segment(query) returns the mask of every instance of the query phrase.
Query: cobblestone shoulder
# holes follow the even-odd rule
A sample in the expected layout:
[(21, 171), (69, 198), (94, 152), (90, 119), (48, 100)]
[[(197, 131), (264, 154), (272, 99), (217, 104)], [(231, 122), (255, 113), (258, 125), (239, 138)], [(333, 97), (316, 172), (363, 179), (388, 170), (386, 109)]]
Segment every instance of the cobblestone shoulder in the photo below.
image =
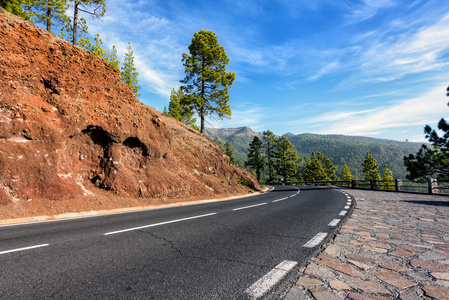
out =
[(423, 299), (434, 299), (449, 300), (449, 197), (347, 189), (343, 191), (353, 196), (356, 201), (356, 209), (335, 237), (316, 258), (311, 259), (307, 266), (301, 269), (301, 274), (294, 287), (290, 290), (284, 299), (316, 299), (320, 300), (345, 299), (363, 300), (368, 299), (400, 299), (404, 300)]

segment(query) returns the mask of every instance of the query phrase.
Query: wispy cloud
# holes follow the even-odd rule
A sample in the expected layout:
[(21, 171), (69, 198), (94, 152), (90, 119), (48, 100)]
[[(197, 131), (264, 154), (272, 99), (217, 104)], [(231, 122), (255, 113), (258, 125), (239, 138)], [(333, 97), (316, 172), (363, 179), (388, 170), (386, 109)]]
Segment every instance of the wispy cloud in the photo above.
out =
[(337, 112), (329, 113), (309, 119), (308, 121), (322, 124), (321, 132), (329, 133), (353, 135), (372, 135), (384, 133), (388, 130), (395, 129), (406, 128), (412, 126), (423, 126), (427, 124), (435, 122), (442, 117), (442, 112), (448, 109), (446, 105), (447, 101), (445, 94), (445, 86), (440, 86), (417, 98), (403, 100), (389, 107), (385, 106), (380, 109), (364, 110), (352, 112)]

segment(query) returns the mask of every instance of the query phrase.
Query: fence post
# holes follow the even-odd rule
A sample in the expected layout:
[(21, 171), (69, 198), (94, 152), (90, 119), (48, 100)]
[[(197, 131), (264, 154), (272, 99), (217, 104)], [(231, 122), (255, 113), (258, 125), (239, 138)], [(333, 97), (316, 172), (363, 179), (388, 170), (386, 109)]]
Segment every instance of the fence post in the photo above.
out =
[(403, 180), (401, 179), (396, 179), (395, 182), (395, 189), (397, 192), (401, 191), (403, 183)]
[(349, 182), (351, 182), (351, 188), (355, 188), (356, 186), (356, 181), (357, 180), (353, 179)]
[(436, 193), (436, 195), (439, 191), (438, 190), (438, 184), (437, 179), (429, 179), (428, 182), (428, 188), (429, 194), (433, 194)]

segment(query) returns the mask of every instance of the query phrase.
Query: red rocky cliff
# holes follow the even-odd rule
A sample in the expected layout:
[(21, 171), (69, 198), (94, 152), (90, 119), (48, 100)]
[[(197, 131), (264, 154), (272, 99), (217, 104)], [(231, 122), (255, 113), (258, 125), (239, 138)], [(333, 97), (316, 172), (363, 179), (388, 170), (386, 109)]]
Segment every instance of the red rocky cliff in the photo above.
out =
[[(107, 208), (105, 197), (116, 196), (114, 206), (128, 206), (127, 198), (147, 199), (146, 204), (170, 202), (174, 199), (205, 198), (249, 192), (247, 188), (237, 183), (240, 177), (250, 178), (252, 188), (260, 188), (250, 174), (230, 165), (229, 160), (214, 143), (173, 119), (162, 116), (159, 112), (139, 102), (134, 96), (131, 89), (121, 82), (118, 70), (102, 60), (4, 11), (0, 11), (0, 213), (8, 207), (22, 212), (33, 211), (33, 206), (60, 207), (54, 203), (63, 201), (67, 211), (71, 210), (70, 203), (101, 203), (100, 208)], [(78, 210), (87, 210), (93, 207), (78, 207)]]

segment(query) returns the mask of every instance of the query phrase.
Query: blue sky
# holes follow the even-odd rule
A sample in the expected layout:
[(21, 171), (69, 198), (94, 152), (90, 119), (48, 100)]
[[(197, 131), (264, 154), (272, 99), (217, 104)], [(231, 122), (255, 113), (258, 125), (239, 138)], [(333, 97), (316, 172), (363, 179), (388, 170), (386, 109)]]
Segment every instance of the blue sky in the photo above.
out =
[(127, 43), (131, 42), (142, 91), (140, 101), (160, 111), (168, 104), (171, 90), (180, 86), (180, 80), (184, 78), (182, 54), (187, 52), (194, 33), (203, 29), (212, 31), (217, 35), (219, 44), (224, 47), (230, 61), (226, 71), (236, 72), (236, 81), (230, 91), (231, 120), (208, 119), (207, 127), (223, 128), (248, 126), (257, 131), (270, 130), (279, 135), (289, 132), (304, 133), (359, 135), (398, 140), (424, 141), (423, 128), (426, 123), (436, 128), (436, 123), (449, 112), (447, 105), (446, 88), (449, 84), (449, 1), (445, 0), (257, 0), (238, 1), (160, 0), (139, 1), (123, 0), (107, 0), (107, 15), (100, 21), (88, 19), (89, 31), (92, 35), (98, 32), (107, 48), (116, 45), (122, 61)]

